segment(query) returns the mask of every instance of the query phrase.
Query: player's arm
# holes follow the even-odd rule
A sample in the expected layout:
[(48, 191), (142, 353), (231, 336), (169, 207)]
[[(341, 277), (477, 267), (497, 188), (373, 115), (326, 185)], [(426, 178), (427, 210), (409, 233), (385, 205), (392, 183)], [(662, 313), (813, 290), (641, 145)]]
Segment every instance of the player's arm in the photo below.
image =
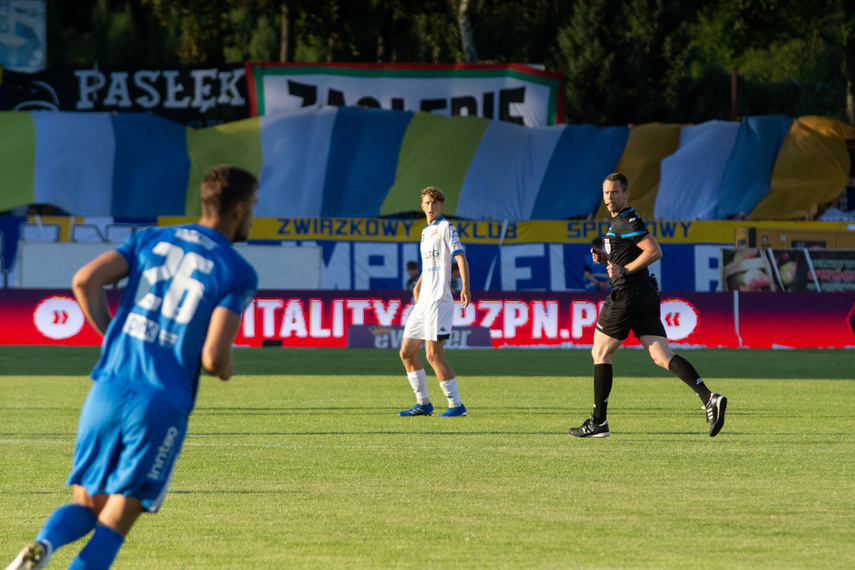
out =
[(105, 287), (115, 283), (127, 276), (129, 269), (128, 261), (115, 249), (104, 253), (88, 263), (76, 272), (72, 280), (72, 288), (76, 299), (87, 321), (103, 337), (112, 318), (108, 305)]
[(418, 302), (422, 280), (422, 274), (420, 274), (419, 278), (415, 285), (413, 289), (413, 298), (414, 302)]
[(240, 326), (241, 316), (230, 309), (221, 306), (214, 309), (209, 323), (208, 330), (201, 357), (201, 363), (206, 372), (223, 380), (228, 380), (234, 373), (234, 367), (232, 346)]
[(457, 261), (458, 268), (460, 272), (461, 283), (460, 298), (462, 306), (465, 309), (471, 302), (471, 296), (469, 280), (469, 267), (464, 252), (459, 252), (454, 256)]
[[(641, 249), (641, 253), (632, 261), (624, 266), (626, 273), (632, 273), (643, 269), (662, 258), (662, 252), (657, 240), (650, 234), (646, 234), (636, 245)], [(621, 273), (621, 266), (610, 262), (608, 264), (608, 272), (610, 277), (618, 277)]]

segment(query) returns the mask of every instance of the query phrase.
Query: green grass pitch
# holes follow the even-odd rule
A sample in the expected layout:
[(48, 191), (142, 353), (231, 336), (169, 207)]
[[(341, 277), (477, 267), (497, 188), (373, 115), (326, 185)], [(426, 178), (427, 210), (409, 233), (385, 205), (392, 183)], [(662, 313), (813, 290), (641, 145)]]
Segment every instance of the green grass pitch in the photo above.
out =
[[(237, 376), (227, 383), (204, 377), (188, 436), (168, 496), (159, 515), (142, 517), (128, 538), (113, 568), (729, 568), (855, 568), (855, 391), (853, 351), (682, 350), (712, 388), (730, 398), (725, 428), (711, 440), (699, 400), (681, 381), (654, 365), (642, 350), (624, 349), (615, 356), (615, 382), (610, 401), (611, 438), (579, 440), (566, 433), (591, 413), (593, 368), (587, 350), (487, 350), (447, 351), (470, 415), (464, 418), (399, 418), (395, 413), (412, 405), (414, 398), (394, 349), (237, 349)], [(69, 469), (77, 419), (98, 349), (2, 347), (0, 353), (0, 565), (6, 564), (37, 531), (51, 511), (71, 498), (64, 481)], [(83, 541), (60, 549), (49, 567), (65, 568)], [(434, 376), (429, 372), (429, 391), (440, 412), (446, 403)]]

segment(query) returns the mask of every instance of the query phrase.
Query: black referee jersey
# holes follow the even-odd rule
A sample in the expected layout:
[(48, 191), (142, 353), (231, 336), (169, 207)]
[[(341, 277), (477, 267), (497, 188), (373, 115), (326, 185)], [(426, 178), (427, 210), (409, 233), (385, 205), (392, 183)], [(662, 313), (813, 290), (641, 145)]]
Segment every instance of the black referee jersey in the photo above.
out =
[[(609, 261), (620, 266), (625, 266), (636, 259), (643, 251), (636, 244), (649, 233), (643, 221), (633, 208), (627, 207), (622, 210), (612, 218), (612, 222), (608, 232), (605, 237), (607, 254)], [(648, 280), (650, 275), (646, 266), (643, 270), (608, 279), (613, 289), (639, 282)]]

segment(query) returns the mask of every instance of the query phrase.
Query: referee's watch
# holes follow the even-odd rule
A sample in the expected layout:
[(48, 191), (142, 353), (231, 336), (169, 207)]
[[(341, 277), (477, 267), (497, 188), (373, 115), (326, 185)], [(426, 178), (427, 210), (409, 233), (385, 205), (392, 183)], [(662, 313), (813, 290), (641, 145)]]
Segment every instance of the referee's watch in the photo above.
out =
[(626, 275), (627, 273), (627, 269), (625, 266), (620, 268), (620, 274), (622, 275)]

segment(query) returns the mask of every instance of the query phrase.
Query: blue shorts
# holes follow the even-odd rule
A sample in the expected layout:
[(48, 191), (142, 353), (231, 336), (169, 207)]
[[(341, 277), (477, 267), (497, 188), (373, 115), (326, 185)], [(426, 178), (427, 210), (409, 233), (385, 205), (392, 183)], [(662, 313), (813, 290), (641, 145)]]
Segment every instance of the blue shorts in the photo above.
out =
[(178, 411), (161, 400), (130, 390), (116, 382), (95, 381), (92, 385), (81, 411), (71, 473), (66, 484), (82, 485), (91, 496), (117, 494), (137, 498), (148, 512), (156, 512), (163, 501), (187, 431), (187, 415)]

